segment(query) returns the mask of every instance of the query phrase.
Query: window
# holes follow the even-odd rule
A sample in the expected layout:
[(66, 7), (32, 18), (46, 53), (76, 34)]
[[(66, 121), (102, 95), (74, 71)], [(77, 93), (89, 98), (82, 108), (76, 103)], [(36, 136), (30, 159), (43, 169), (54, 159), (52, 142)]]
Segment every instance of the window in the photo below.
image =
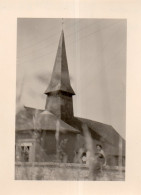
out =
[(32, 143), (21, 143), (17, 145), (16, 148), (16, 161), (27, 162), (31, 161), (30, 157), (31, 158)]
[(29, 158), (30, 152), (31, 147), (29, 146), (21, 146), (21, 160), (24, 162), (29, 162)]

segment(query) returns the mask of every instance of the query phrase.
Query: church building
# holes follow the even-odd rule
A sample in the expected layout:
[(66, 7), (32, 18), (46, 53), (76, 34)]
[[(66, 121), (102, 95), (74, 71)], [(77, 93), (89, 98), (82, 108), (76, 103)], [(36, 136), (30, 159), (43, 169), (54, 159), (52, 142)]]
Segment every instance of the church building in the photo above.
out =
[[(23, 116), (25, 113), (25, 117), (21, 117), (19, 112), (16, 117), (16, 122), (15, 145), (16, 143), (15, 156), (16, 162), (57, 162), (59, 161), (69, 163), (80, 163), (74, 160), (79, 151), (83, 148), (86, 153), (90, 144), (94, 152), (97, 144), (101, 145), (106, 155), (107, 164), (112, 165), (118, 165), (119, 161), (124, 167), (125, 161), (125, 141), (111, 125), (109, 125), (87, 119), (74, 116), (73, 105), (73, 96), (77, 95), (72, 88), (70, 81), (67, 58), (65, 44), (64, 33), (62, 29), (57, 52), (53, 70), (51, 78), (49, 85), (44, 93), (47, 97), (45, 108), (44, 110), (39, 110), (32, 108), (24, 107)], [(60, 153), (62, 157), (59, 156)]]

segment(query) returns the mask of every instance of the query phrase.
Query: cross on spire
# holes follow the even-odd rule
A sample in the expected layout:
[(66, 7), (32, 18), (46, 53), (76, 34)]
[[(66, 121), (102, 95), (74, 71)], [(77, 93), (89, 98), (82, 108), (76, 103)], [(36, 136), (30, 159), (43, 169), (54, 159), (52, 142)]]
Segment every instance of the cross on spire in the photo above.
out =
[(62, 20), (62, 29), (63, 31), (64, 22), (63, 17)]

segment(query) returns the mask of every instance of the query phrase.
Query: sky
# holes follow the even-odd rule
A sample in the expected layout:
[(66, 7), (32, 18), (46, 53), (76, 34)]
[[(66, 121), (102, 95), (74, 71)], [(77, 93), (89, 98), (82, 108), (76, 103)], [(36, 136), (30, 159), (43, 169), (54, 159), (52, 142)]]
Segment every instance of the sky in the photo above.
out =
[(74, 112), (75, 116), (86, 118), (108, 124), (113, 126), (120, 135), (125, 139), (126, 105), (126, 20), (122, 19), (63, 19), (63, 23), (61, 18), (54, 19), (48, 18), (18, 18), (17, 23), (17, 70), (16, 95), (17, 99), (16, 103), (17, 111), (23, 108), (23, 105), (39, 109), (45, 109), (46, 96), (44, 93), (49, 83), (54, 63), (62, 27), (64, 31), (67, 56), (69, 70), (71, 82), (71, 84), (76, 94), (73, 98)]

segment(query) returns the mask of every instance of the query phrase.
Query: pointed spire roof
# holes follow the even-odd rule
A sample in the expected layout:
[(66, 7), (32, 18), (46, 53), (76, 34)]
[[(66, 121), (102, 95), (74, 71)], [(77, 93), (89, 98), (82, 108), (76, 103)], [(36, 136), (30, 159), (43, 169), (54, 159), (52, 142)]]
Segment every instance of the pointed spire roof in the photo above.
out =
[(70, 95), (75, 95), (75, 94), (71, 86), (70, 81), (68, 66), (66, 52), (65, 44), (64, 33), (62, 29), (61, 36), (59, 42), (59, 44), (57, 52), (54, 66), (50, 82), (48, 87), (44, 94), (47, 94), (56, 91), (62, 91), (72, 94)]

